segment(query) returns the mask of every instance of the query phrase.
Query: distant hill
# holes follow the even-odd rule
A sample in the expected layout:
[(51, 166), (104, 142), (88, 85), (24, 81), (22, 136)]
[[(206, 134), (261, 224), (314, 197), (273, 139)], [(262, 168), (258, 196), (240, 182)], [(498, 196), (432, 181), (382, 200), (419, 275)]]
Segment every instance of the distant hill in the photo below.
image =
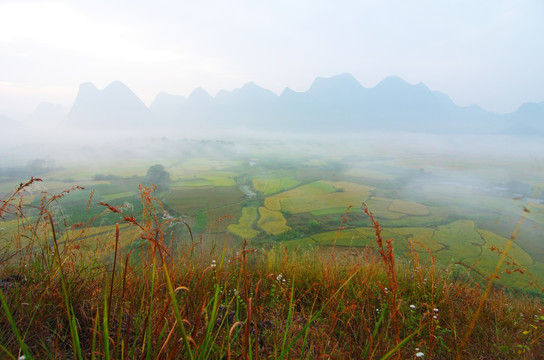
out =
[(159, 93), (151, 104), (149, 108), (153, 117), (157, 122), (167, 124), (174, 124), (176, 120), (176, 117), (180, 112), (183, 105), (187, 99), (185, 97), (177, 95), (173, 95), (163, 92)]
[(508, 129), (510, 133), (521, 135), (537, 135), (541, 136), (544, 135), (544, 102), (539, 103), (524, 103), (519, 109), (512, 113), (507, 115), (509, 121), (512, 125)]
[(159, 94), (148, 109), (126, 85), (115, 81), (103, 90), (98, 90), (90, 83), (82, 84), (75, 102), (65, 122), (73, 125), (142, 126), (177, 126), (196, 125), (218, 129), (242, 127), (258, 131), (303, 132), (319, 133), (326, 132), (402, 131), (432, 133), (512, 134), (544, 134), (544, 102), (539, 104), (525, 104), (515, 112), (505, 115), (494, 114), (475, 105), (466, 107), (457, 106), (446, 94), (431, 90), (422, 83), (412, 85), (400, 78), (393, 76), (386, 78), (373, 88), (365, 88), (350, 74), (345, 73), (327, 78), (318, 77), (306, 92), (296, 92), (286, 87), (280, 96), (251, 82), (231, 91), (220, 90), (214, 98), (202, 88), (195, 89), (188, 98), (164, 93)]
[(78, 94), (74, 103), (70, 111), (64, 121), (65, 125), (74, 125), (86, 127), (99, 126), (115, 127), (134, 126), (148, 126), (152, 124), (152, 117), (151, 112), (141, 100), (124, 84), (118, 81), (114, 81), (102, 90), (98, 90), (92, 83), (85, 83), (80, 86)]
[(61, 106), (49, 103), (41, 103), (30, 116), (26, 119), (25, 123), (31, 123), (32, 125), (41, 126), (45, 127), (55, 125), (62, 121), (65, 115), (62, 110)]
[(0, 116), (0, 127), (19, 127), (20, 125), (20, 123), (5, 116), (1, 115)]

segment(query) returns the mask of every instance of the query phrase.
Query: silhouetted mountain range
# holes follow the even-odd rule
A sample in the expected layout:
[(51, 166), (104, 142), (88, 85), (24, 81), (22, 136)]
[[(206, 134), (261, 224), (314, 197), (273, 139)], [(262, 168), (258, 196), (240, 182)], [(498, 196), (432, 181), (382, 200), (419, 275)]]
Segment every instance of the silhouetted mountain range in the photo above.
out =
[(9, 118), (2, 115), (0, 115), (0, 127), (10, 127), (19, 126), (21, 125), (17, 122)]
[(64, 121), (65, 125), (84, 126), (137, 127), (154, 126), (177, 127), (197, 125), (216, 129), (243, 127), (254, 130), (289, 132), (362, 132), (370, 130), (381, 131), (403, 131), (433, 133), (511, 133), (521, 135), (544, 135), (544, 103), (526, 103), (515, 112), (505, 115), (494, 114), (477, 106), (461, 107), (456, 105), (446, 94), (431, 90), (424, 84), (411, 85), (398, 77), (388, 77), (373, 88), (365, 88), (350, 74), (342, 74), (328, 78), (317, 78), (306, 92), (295, 92), (287, 87), (279, 96), (269, 90), (260, 87), (252, 82), (232, 91), (220, 90), (214, 98), (202, 88), (195, 89), (188, 98), (164, 93), (159, 94), (148, 109), (136, 95), (125, 85), (117, 81), (100, 91), (90, 83), (82, 84), (72, 108)]
[(41, 103), (35, 110), (25, 121), (35, 126), (44, 127), (57, 125), (66, 116), (62, 110), (61, 106), (49, 103)]
[(98, 90), (92, 83), (85, 83), (80, 86), (78, 94), (74, 103), (64, 122), (67, 125), (73, 125), (86, 127), (91, 126), (148, 126), (152, 121), (151, 111), (146, 106), (126, 85), (118, 81), (114, 81), (102, 90)]

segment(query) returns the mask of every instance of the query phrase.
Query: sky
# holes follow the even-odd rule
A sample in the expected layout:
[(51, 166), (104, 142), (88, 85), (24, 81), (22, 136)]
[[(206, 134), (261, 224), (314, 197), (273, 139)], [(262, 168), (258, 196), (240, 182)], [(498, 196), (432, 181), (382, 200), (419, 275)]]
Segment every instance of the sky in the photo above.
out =
[(411, 84), (424, 83), (431, 89), (446, 93), (460, 106), (476, 104), (492, 112), (505, 113), (515, 111), (523, 102), (544, 102), (544, 1), (540, 0), (353, 0), (286, 0), (264, 1), (236, 0), (168, 1), (118, 0), (66, 0), (54, 1), (0, 0), (0, 114), (21, 121), (42, 102), (60, 104), (65, 112), (69, 111), (81, 83), (91, 82), (101, 89), (114, 80), (125, 82), (148, 106), (160, 91), (187, 96), (198, 86), (215, 95), (219, 89), (233, 90), (251, 81), (278, 94), (286, 87), (305, 92), (316, 77), (327, 77), (346, 72), (352, 74), (364, 87), (372, 87), (389, 75), (399, 76)]

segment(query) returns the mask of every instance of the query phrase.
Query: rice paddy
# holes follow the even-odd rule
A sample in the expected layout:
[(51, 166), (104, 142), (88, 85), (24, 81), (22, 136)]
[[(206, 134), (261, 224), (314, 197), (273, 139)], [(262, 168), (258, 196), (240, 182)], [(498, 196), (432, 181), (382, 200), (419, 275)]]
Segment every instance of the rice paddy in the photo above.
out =
[(429, 214), (429, 211), (427, 207), (421, 204), (409, 201), (397, 200), (393, 200), (390, 205), (388, 209), (391, 212), (395, 212), (415, 216), (424, 216)]
[(258, 222), (258, 226), (268, 234), (276, 235), (291, 230), (286, 224), (286, 220), (281, 212), (275, 211), (270, 210), (265, 207), (259, 207), (259, 212), (260, 218)]
[(265, 199), (265, 206), (271, 210), (283, 210), (295, 214), (334, 208), (346, 208), (351, 205), (355, 204), (359, 204), (366, 200), (372, 187), (348, 182), (316, 181), (279, 194)]
[(300, 182), (290, 177), (283, 177), (279, 178), (257, 178), (253, 179), (253, 185), (256, 190), (262, 193), (266, 196), (280, 192), (284, 190), (289, 189), (296, 186), (300, 184)]
[[(364, 200), (382, 226), (384, 238), (393, 238), (396, 250), (401, 254), (409, 250), (411, 240), (416, 252), (425, 257), (429, 249), (442, 264), (459, 262), (487, 274), (497, 262), (497, 251), (490, 251), (491, 245), (501, 250), (505, 245), (509, 235), (528, 203), (527, 199), (500, 196), (483, 187), (465, 186), (460, 182), (430, 182), (423, 187), (402, 189), (403, 181), (412, 182), (428, 172), (414, 169), (421, 166), (417, 159), (400, 164), (390, 160), (350, 162), (354, 167), (332, 172), (330, 163), (323, 158), (275, 163), (273, 159), (238, 159), (222, 161), (202, 158), (193, 158), (182, 161), (166, 161), (165, 166), (172, 179), (169, 190), (159, 195), (161, 200), (173, 214), (194, 226), (196, 214), (203, 214), (207, 221), (201, 225), (207, 228), (228, 214), (230, 220), (221, 229), (215, 226), (214, 231), (232, 234), (234, 239), (247, 239), (259, 243), (279, 234), (286, 234), (291, 229), (297, 237), (284, 242), (290, 248), (313, 246), (363, 247), (376, 246), (373, 233), (367, 226), (365, 215), (356, 211)], [(46, 175), (43, 183), (36, 183), (34, 194), (29, 200), (38, 201), (42, 190), (60, 191), (76, 185), (88, 188), (84, 194), (66, 196), (73, 203), (87, 201), (91, 190), (96, 190), (93, 201), (118, 203), (124, 199), (134, 203), (138, 184), (149, 166), (156, 162), (143, 161), (134, 164), (120, 163), (118, 169), (110, 165), (100, 170), (78, 166), (54, 171)], [(544, 204), (536, 200), (527, 214), (527, 221), (510, 252), (511, 261), (544, 276), (544, 248), (539, 240), (544, 223)], [(437, 158), (425, 159), (430, 170), (438, 173), (441, 169), (478, 171), (479, 166), (464, 165), (454, 162), (443, 165)], [(338, 232), (334, 229), (349, 206), (353, 206), (345, 229)], [(19, 184), (5, 177), (0, 183), (0, 191), (11, 191)], [(9, 236), (11, 221), (2, 221), (0, 235), (5, 241)], [(313, 219), (321, 226), (297, 233), (298, 227)], [(130, 229), (122, 229), (123, 247), (132, 241)], [(99, 242), (100, 236), (89, 233), (83, 235), (86, 243)], [(94, 180), (95, 173), (113, 175), (112, 180)], [(25, 246), (22, 238), (19, 243), (11, 242), (10, 246)], [(65, 208), (66, 203), (60, 202), (60, 208)], [(246, 186), (248, 191), (239, 191)], [(101, 234), (98, 226), (95, 233)]]
[(242, 210), (242, 214), (237, 224), (232, 224), (228, 225), (228, 230), (232, 233), (242, 238), (247, 239), (251, 239), (257, 236), (260, 232), (253, 228), (253, 225), (257, 219), (258, 215), (257, 212), (257, 208), (253, 207), (244, 207)]
[(470, 258), (480, 257), (482, 251), (480, 246), (484, 245), (484, 241), (476, 230), (474, 221), (468, 220), (459, 220), (449, 224), (438, 226), (436, 230), (434, 238), (445, 247), (445, 250), (436, 253), (437, 258), (446, 263), (463, 261)]

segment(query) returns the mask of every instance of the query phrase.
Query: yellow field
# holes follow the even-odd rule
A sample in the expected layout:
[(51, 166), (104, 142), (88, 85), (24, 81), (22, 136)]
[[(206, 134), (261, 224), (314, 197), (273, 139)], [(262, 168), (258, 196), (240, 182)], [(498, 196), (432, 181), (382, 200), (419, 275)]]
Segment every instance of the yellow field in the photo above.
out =
[(286, 220), (283, 216), (280, 211), (272, 211), (264, 207), (259, 207), (260, 218), (258, 222), (259, 227), (265, 231), (266, 233), (276, 235), (285, 232), (291, 229), (286, 224)]
[(264, 179), (257, 178), (253, 180), (253, 185), (255, 189), (265, 195), (270, 195), (296, 186), (300, 183), (293, 178), (287, 177), (280, 178), (268, 179), (262, 178)]
[(270, 210), (275, 211), (279, 211), (281, 210), (281, 206), (280, 199), (279, 197), (267, 197), (269, 198), (265, 198), (264, 203), (265, 207)]
[(429, 214), (429, 211), (427, 207), (421, 204), (413, 202), (400, 200), (393, 200), (388, 209), (389, 211), (393, 212), (402, 213), (407, 215), (416, 216), (424, 216)]
[(391, 199), (379, 197), (371, 197), (366, 203), (370, 211), (378, 218), (384, 218), (390, 220), (395, 220), (404, 218), (407, 214), (395, 212), (390, 212), (389, 208), (393, 200)]
[[(95, 256), (111, 254), (113, 244), (115, 244), (115, 225), (102, 226), (69, 230), (61, 235), (57, 232), (59, 247), (61, 252), (66, 245), (73, 246), (77, 246), (77, 249), (84, 254)], [(39, 228), (42, 233), (45, 231), (48, 235), (50, 239), (36, 239), (31, 232), (18, 224), (17, 220), (13, 220), (6, 222), (0, 222), (0, 250), (14, 251), (30, 244), (34, 247), (38, 247), (43, 245), (45, 240), (52, 241), (52, 233), (49, 225), (45, 225), (45, 228)], [(120, 247), (128, 245), (139, 237), (137, 227), (126, 224), (120, 224)]]
[(284, 210), (293, 213), (300, 213), (332, 208), (347, 208), (349, 205), (358, 206), (369, 197), (370, 192), (373, 188), (368, 186), (347, 182), (317, 181), (279, 194), (265, 199), (265, 206), (271, 210)]
[(373, 187), (344, 181), (338, 181), (334, 182), (330, 181), (321, 181), (322, 183), (327, 184), (335, 188), (335, 191), (339, 190), (343, 192), (352, 193), (363, 193), (365, 197), (369, 197), (369, 192), (374, 189)]
[(237, 174), (232, 172), (216, 171), (205, 173), (194, 174), (190, 176), (185, 176), (177, 177), (175, 181), (170, 185), (175, 186), (201, 187), (210, 186), (220, 187), (225, 186), (235, 186), (236, 184), (234, 178)]
[(239, 224), (230, 224), (227, 229), (232, 233), (241, 237), (245, 239), (249, 239), (253, 238), (259, 234), (259, 231), (252, 228), (253, 224), (257, 219), (257, 208), (253, 207), (244, 207), (242, 210), (242, 215), (238, 223)]

